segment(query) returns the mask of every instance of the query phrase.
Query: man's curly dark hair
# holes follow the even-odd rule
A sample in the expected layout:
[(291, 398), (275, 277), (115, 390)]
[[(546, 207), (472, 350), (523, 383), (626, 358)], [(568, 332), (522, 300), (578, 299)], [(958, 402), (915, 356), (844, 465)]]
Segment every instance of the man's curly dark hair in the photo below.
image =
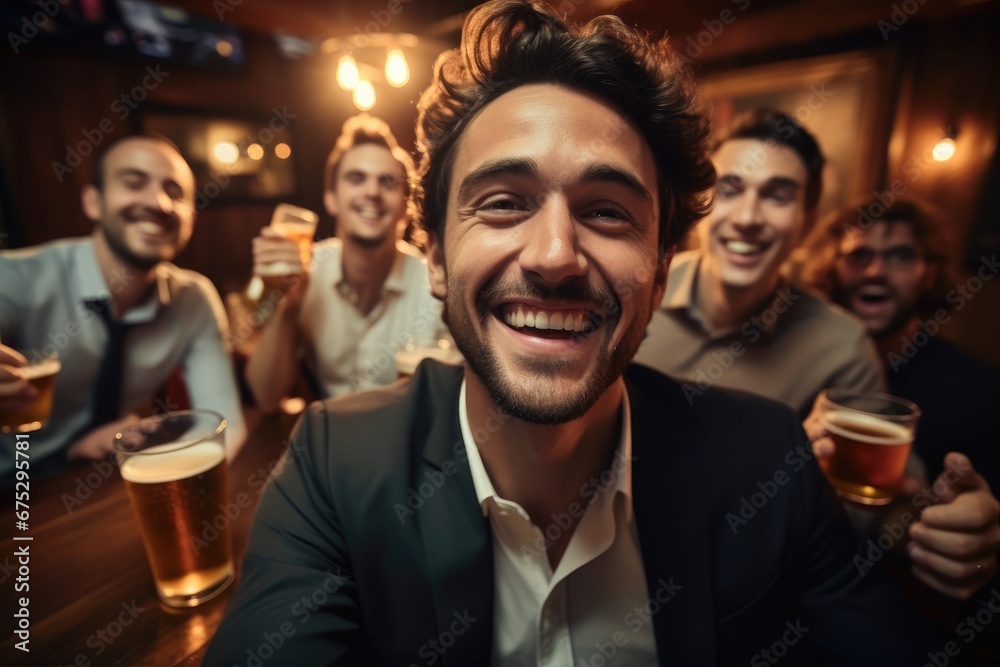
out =
[(600, 16), (581, 26), (562, 19), (546, 4), (524, 0), (494, 0), (472, 10), (464, 23), (460, 48), (444, 52), (436, 62), (433, 82), (420, 98), (416, 145), (422, 157), (413, 189), (419, 222), (426, 230), (442, 239), (451, 171), (459, 138), (473, 117), (492, 100), (522, 85), (551, 83), (594, 94), (621, 111), (641, 130), (653, 153), (657, 165), (660, 206), (660, 250), (676, 244), (691, 226), (710, 210), (715, 171), (708, 157), (709, 124), (689, 72), (663, 39), (656, 41), (613, 16)]

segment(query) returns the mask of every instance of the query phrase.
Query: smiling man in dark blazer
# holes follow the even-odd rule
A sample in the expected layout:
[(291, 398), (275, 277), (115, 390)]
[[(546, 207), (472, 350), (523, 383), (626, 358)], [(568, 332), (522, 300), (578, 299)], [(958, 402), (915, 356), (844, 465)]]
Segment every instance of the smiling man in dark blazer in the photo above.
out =
[(673, 245), (705, 211), (714, 174), (705, 149), (709, 130), (686, 74), (664, 44), (654, 44), (609, 16), (579, 27), (566, 24), (547, 6), (504, 0), (475, 9), (466, 20), (461, 50), (443, 54), (421, 103), (417, 142), (423, 154), (416, 198), (427, 230), (430, 282), (467, 364), (463, 369), (425, 361), (411, 380), (377, 391), (314, 404), (302, 419), (283, 467), (264, 493), (238, 590), (206, 657), (205, 665), (611, 665), (808, 664), (920, 665), (930, 649), (918, 622), (870, 563), (881, 556), (858, 538), (822, 476), (796, 417), (782, 405), (744, 395), (712, 390), (690, 406), (677, 383), (652, 370), (628, 365), (662, 296)]

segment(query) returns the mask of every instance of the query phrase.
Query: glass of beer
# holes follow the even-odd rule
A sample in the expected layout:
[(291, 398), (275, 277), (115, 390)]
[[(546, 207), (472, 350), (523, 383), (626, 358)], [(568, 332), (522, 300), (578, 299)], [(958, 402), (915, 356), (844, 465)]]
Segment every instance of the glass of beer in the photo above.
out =
[(295, 242), (299, 249), (300, 265), (289, 262), (274, 262), (258, 267), (257, 274), (263, 280), (265, 291), (284, 290), (292, 277), (308, 270), (311, 257), (311, 249), (318, 222), (318, 215), (313, 211), (283, 202), (276, 207), (269, 226), (276, 231)]
[(28, 405), (20, 409), (7, 412), (0, 413), (0, 432), (9, 433), (23, 433), (37, 430), (44, 426), (50, 416), (53, 400), (56, 378), (61, 366), (58, 355), (54, 354), (37, 362), (24, 366), (20, 369), (25, 380), (39, 391), (36, 398)]
[(159, 596), (164, 604), (171, 607), (193, 607), (212, 599), (227, 587), (235, 577), (229, 529), (233, 519), (224, 513), (226, 499), (226, 456), (224, 442), (225, 419), (217, 413), (205, 410), (167, 412), (147, 418), (117, 434), (114, 446), (121, 473), (136, 516)]
[(903, 477), (917, 423), (921, 412), (915, 404), (902, 398), (880, 393), (861, 394), (847, 390), (830, 389), (823, 392), (819, 399), (819, 407), (824, 425), (835, 443), (836, 449), (834, 456), (822, 463), (828, 478), (841, 497), (864, 505), (883, 505), (891, 502)]

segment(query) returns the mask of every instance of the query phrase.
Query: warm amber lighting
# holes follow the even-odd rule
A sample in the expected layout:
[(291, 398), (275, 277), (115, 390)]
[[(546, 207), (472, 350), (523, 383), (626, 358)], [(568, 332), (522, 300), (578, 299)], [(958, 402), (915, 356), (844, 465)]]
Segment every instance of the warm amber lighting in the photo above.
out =
[(219, 55), (223, 57), (228, 57), (232, 55), (234, 50), (233, 45), (228, 41), (223, 39), (216, 42), (216, 50)]
[(276, 157), (283, 160), (288, 158), (291, 154), (291, 150), (290, 146), (286, 143), (277, 143), (274, 148), (274, 152)]
[(343, 55), (338, 62), (336, 78), (338, 83), (344, 90), (352, 90), (359, 84), (359, 73), (357, 65), (353, 57), (348, 55)]
[(376, 100), (374, 88), (369, 80), (361, 80), (354, 89), (353, 94), (353, 100), (356, 107), (360, 110), (365, 111), (371, 109), (374, 105)]
[(387, 82), (394, 87), (400, 87), (406, 84), (409, 79), (409, 68), (402, 50), (400, 49), (393, 49), (388, 53), (385, 68), (385, 74)]
[(252, 143), (247, 148), (247, 154), (251, 159), (256, 160), (262, 160), (264, 153), (264, 149), (260, 144)]
[(216, 143), (213, 149), (213, 155), (216, 160), (224, 164), (233, 164), (239, 159), (239, 149), (235, 143), (226, 141)]
[(285, 397), (279, 401), (279, 408), (284, 414), (291, 415), (296, 415), (301, 413), (307, 405), (306, 400), (300, 397)]
[(954, 139), (947, 137), (937, 143), (932, 150), (932, 154), (935, 161), (943, 162), (949, 160), (954, 156), (956, 149), (956, 145)]

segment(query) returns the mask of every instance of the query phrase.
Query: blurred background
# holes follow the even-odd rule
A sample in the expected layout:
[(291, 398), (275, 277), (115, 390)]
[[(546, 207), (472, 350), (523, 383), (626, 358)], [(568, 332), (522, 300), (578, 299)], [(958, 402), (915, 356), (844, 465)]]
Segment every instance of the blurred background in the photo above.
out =
[[(87, 235), (93, 229), (80, 210), (79, 197), (95, 150), (132, 131), (155, 130), (174, 138), (196, 170), (200, 213), (193, 241), (177, 263), (208, 275), (223, 294), (242, 289), (251, 271), (250, 240), (268, 220), (277, 202), (289, 202), (321, 213), (320, 237), (332, 235), (333, 225), (321, 206), (323, 163), (344, 119), (364, 108), (388, 121), (404, 148), (413, 149), (415, 106), (438, 52), (457, 45), (464, 15), (477, 2), (457, 0), (167, 0), (6, 0), (0, 10), (0, 192), (0, 248), (22, 247), (61, 237)], [(829, 159), (823, 210), (875, 193), (922, 197), (943, 211), (956, 237), (961, 265), (971, 274), (1000, 249), (1000, 168), (996, 148), (1000, 119), (999, 3), (986, 0), (843, 0), (708, 0), (664, 3), (652, 0), (551, 0), (551, 4), (577, 21), (611, 12), (669, 42), (694, 69), (719, 124), (749, 105), (768, 104), (791, 112), (818, 137)], [(954, 318), (944, 335), (1000, 366), (1000, 280), (989, 280)]]

